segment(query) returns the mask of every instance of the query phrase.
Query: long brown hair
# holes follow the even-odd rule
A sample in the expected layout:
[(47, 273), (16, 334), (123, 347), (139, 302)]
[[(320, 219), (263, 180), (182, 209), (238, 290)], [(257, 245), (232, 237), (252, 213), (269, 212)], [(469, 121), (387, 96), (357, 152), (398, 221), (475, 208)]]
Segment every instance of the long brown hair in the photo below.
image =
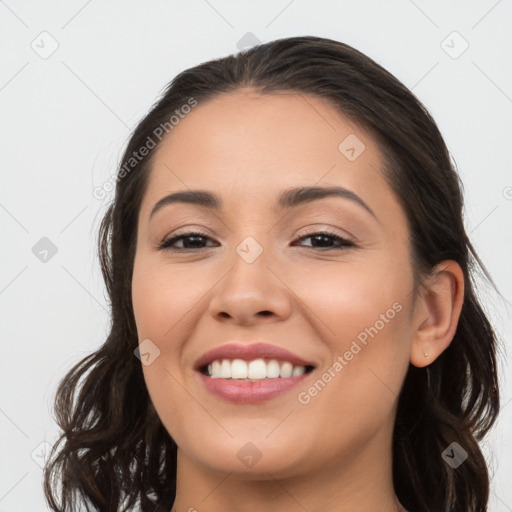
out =
[[(140, 360), (134, 356), (138, 341), (131, 299), (131, 282), (136, 244), (137, 219), (155, 149), (135, 163), (133, 156), (151, 140), (158, 146), (163, 126), (167, 134), (172, 128), (171, 117), (192, 101), (201, 102), (242, 87), (254, 87), (264, 95), (288, 90), (328, 99), (336, 110), (372, 133), (384, 156), (384, 175), (406, 213), (411, 242), (411, 250), (416, 286), (444, 259), (453, 259), (462, 267), (465, 283), (464, 301), (456, 332), (450, 345), (431, 365), (421, 368), (410, 365), (400, 394), (393, 439), (393, 475), (395, 491), (402, 505), (415, 512), (479, 512), (487, 510), (489, 491), (488, 467), (478, 444), (493, 425), (500, 409), (496, 357), (498, 339), (476, 295), (474, 277), (478, 268), (494, 284), (467, 237), (462, 217), (463, 201), (460, 180), (435, 122), (417, 98), (392, 75), (368, 57), (348, 45), (329, 39), (307, 36), (278, 39), (226, 57), (206, 62), (178, 74), (132, 133), (117, 172), (115, 195), (102, 221), (98, 238), (101, 267), (111, 305), (111, 332), (99, 349), (76, 364), (60, 382), (55, 398), (55, 416), (62, 433), (52, 451), (44, 473), (46, 500), (53, 511), (76, 511), (80, 505), (104, 512), (139, 508), (145, 511), (171, 509), (176, 493), (176, 444), (162, 425), (147, 393)], [(468, 457), (457, 469), (446, 463), (441, 454), (454, 441), (468, 453)]]

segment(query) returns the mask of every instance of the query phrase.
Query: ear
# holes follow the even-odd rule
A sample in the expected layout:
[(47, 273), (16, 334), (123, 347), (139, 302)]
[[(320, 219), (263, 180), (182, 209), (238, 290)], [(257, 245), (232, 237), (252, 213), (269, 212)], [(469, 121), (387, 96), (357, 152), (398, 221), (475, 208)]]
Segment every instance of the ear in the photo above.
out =
[(464, 275), (458, 263), (453, 260), (445, 260), (436, 266), (433, 273), (428, 279), (425, 290), (423, 290), (418, 298), (414, 314), (414, 327), (410, 358), (411, 363), (417, 367), (423, 367), (432, 363), (451, 343), (457, 327), (464, 299)]

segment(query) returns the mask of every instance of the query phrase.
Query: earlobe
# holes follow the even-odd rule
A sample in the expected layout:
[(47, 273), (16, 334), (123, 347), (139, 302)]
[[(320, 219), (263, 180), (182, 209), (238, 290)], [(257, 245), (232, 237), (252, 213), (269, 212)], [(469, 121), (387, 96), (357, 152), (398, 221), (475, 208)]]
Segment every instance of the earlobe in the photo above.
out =
[(427, 283), (424, 291), (419, 299), (414, 318), (414, 329), (410, 357), (410, 362), (416, 367), (424, 367), (434, 362), (452, 341), (456, 331), (462, 308), (464, 296), (464, 274), (459, 264), (453, 260), (445, 260), (437, 265)]

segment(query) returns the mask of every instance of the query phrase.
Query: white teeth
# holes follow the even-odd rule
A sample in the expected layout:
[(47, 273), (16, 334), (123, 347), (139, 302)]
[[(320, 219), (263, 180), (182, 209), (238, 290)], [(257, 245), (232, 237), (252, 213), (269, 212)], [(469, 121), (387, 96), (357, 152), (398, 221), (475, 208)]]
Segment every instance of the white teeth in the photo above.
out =
[(264, 359), (258, 359), (250, 362), (248, 369), (248, 379), (262, 379), (266, 378), (266, 365)]
[[(219, 377), (222, 378), (231, 378), (231, 362), (228, 360), (223, 360), (221, 365)], [(209, 375), (212, 375), (211, 371)]]
[(305, 373), (305, 367), (303, 366), (295, 366), (297, 367), (293, 367), (292, 373), (292, 377), (294, 377), (302, 375)]
[(266, 374), (267, 378), (278, 378), (280, 374), (280, 366), (278, 361), (276, 360), (271, 360), (267, 363), (266, 368)]
[(246, 379), (248, 375), (248, 369), (247, 364), (244, 360), (238, 359), (234, 359), (231, 364), (231, 379)]
[(208, 373), (211, 378), (220, 378), (261, 380), (267, 378), (287, 378), (299, 376), (304, 374), (307, 369), (303, 366), (294, 366), (289, 362), (283, 362), (281, 363), (274, 359), (267, 362), (264, 359), (260, 358), (247, 362), (241, 359), (228, 360), (228, 359), (214, 361), (207, 366)]
[(283, 378), (288, 378), (292, 376), (293, 366), (290, 362), (286, 362), (281, 365), (280, 373), (280, 377)]

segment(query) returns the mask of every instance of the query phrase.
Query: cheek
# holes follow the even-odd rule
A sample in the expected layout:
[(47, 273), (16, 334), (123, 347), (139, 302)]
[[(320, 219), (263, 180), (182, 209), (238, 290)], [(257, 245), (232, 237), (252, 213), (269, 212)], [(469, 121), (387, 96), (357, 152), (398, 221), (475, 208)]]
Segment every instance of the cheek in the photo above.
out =
[[(183, 327), (189, 302), (187, 295), (191, 293), (189, 289), (182, 286), (176, 272), (172, 272), (143, 258), (135, 262), (132, 280), (132, 302), (139, 343), (147, 339), (151, 340), (152, 358), (150, 364), (142, 364), (144, 379), (155, 410), (168, 432), (180, 431), (179, 416), (172, 413), (177, 410), (186, 410), (188, 397), (183, 391), (182, 377), (177, 370), (180, 359), (180, 343), (173, 343), (173, 339), (179, 339), (178, 334)], [(176, 292), (183, 288), (183, 293)]]
[(297, 390), (296, 401), (300, 404), (293, 418), (302, 424), (303, 438), (310, 440), (315, 451), (328, 457), (337, 450), (348, 458), (355, 457), (357, 449), (383, 429), (391, 428), (399, 394), (409, 363), (409, 335), (405, 304), (392, 300), (394, 296), (376, 299), (374, 294), (364, 303), (353, 303), (348, 293), (329, 307), (337, 309), (337, 314), (322, 317), (336, 334), (323, 339), (329, 345), (330, 359), (308, 386)]
[(359, 410), (363, 413), (362, 407), (369, 407), (369, 411), (381, 408), (383, 414), (390, 408), (399, 391), (408, 366), (410, 338), (409, 307), (412, 282), (399, 265), (393, 268), (376, 265), (362, 269), (340, 267), (334, 272), (319, 274), (315, 280), (310, 274), (307, 279), (308, 291), (304, 290), (310, 322), (315, 324), (315, 330), (323, 335), (322, 341), (330, 353), (315, 387), (303, 390), (302, 403), (316, 401), (315, 407), (325, 408), (325, 414), (342, 418), (348, 409), (331, 408), (333, 403), (342, 404), (352, 410)]
[(153, 340), (160, 346), (164, 339), (169, 339), (170, 333), (179, 326), (180, 321), (185, 318), (192, 305), (200, 300), (201, 296), (200, 291), (184, 278), (187, 273), (143, 260), (135, 263), (132, 281), (132, 300), (134, 313), (139, 339), (149, 338)]
[[(148, 339), (157, 347), (156, 351), (157, 355), (151, 363), (142, 367), (146, 385), (156, 410), (169, 432), (173, 432), (180, 429), (181, 418), (172, 411), (185, 410), (190, 406), (190, 395), (186, 392), (187, 384), (180, 364), (182, 360), (183, 340), (187, 340), (187, 333), (192, 332), (198, 319), (194, 316), (194, 307), (200, 307), (200, 301), (207, 291), (206, 285), (195, 271), (195, 279), (191, 280), (190, 274), (153, 261), (149, 258), (142, 257), (135, 261), (132, 282), (132, 296), (133, 308), (139, 342)], [(201, 286), (194, 286), (194, 282), (204, 284)]]
[(300, 273), (300, 279), (296, 279), (293, 290), (308, 307), (311, 313), (324, 322), (324, 327), (332, 336), (334, 340), (344, 340), (355, 335), (378, 322), (378, 329), (382, 330), (383, 322), (388, 325), (387, 319), (393, 321), (398, 312), (410, 299), (411, 282), (409, 277), (398, 263), (394, 266), (376, 260), (370, 264), (360, 265), (339, 263)]

